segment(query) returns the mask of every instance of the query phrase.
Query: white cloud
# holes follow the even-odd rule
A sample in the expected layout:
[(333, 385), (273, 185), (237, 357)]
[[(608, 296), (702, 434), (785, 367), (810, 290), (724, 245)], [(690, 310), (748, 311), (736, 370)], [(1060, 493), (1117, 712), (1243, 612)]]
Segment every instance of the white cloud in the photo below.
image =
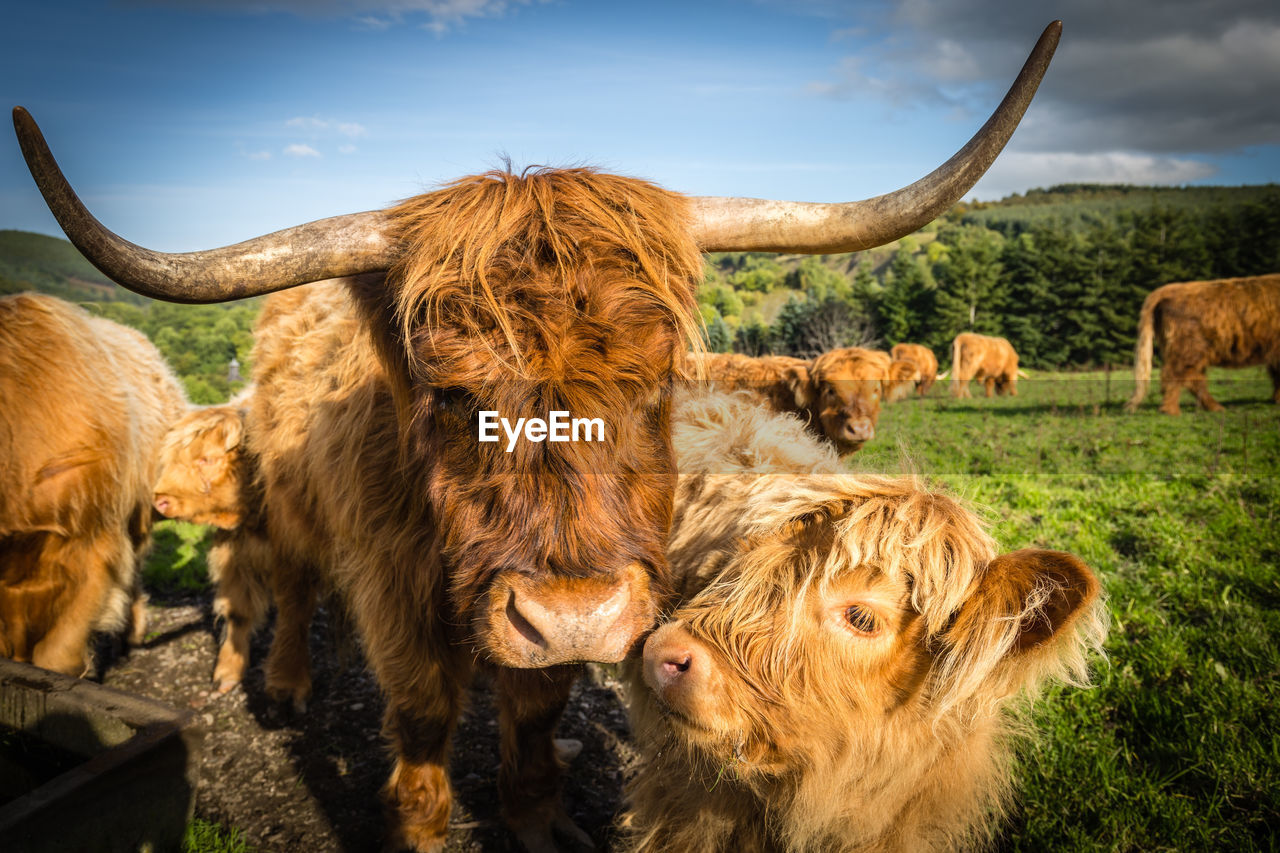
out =
[(258, 150), (260, 151), (247, 152), (243, 152), (243, 156), (250, 160), (263, 161), (271, 159), (271, 152), (267, 150)]
[(502, 17), (510, 8), (547, 0), (169, 0), (173, 5), (215, 8), (222, 11), (238, 9), (251, 13), (282, 12), (309, 17), (334, 17), (351, 19), (360, 30), (379, 31), (424, 17), (428, 20), (420, 26), (439, 35), (464, 24), (467, 19)]
[(346, 122), (313, 116), (311, 117), (294, 117), (285, 122), (286, 127), (319, 133), (332, 131), (348, 137), (359, 137), (367, 134), (367, 129), (361, 124), (354, 122)]
[(338, 146), (338, 152), (345, 155), (354, 154), (357, 150), (357, 146), (350, 144), (345, 144)]
[(1180, 185), (1212, 177), (1217, 171), (1216, 167), (1200, 161), (1119, 151), (1098, 153), (1004, 151), (968, 196), (986, 200), (993, 200), (1036, 187), (1046, 188), (1055, 184), (1076, 183), (1132, 184), (1145, 185)]
[(318, 150), (308, 145), (297, 143), (286, 146), (282, 152), (287, 156), (295, 157), (299, 158), (310, 157), (320, 158), (322, 156)]

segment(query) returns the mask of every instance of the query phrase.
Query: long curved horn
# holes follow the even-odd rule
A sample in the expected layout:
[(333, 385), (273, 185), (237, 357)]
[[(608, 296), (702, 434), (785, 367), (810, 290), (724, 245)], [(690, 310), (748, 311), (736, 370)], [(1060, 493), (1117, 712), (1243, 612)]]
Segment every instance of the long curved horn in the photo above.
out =
[(1003, 101), (981, 129), (948, 162), (915, 183), (891, 193), (860, 201), (831, 204), (775, 201), (748, 198), (694, 197), (695, 234), (703, 251), (795, 252), (816, 254), (853, 252), (882, 245), (918, 230), (951, 207), (977, 182), (1006, 144), (1031, 101), (1060, 39), (1061, 21), (1053, 21), (1045, 29)]
[(123, 287), (153, 298), (184, 303), (222, 302), (283, 289), (314, 281), (388, 269), (403, 249), (391, 235), (386, 212), (372, 211), (322, 219), (218, 249), (176, 254), (157, 252), (130, 243), (109, 230), (89, 213), (61, 172), (32, 116), (20, 105), (13, 110), (14, 125), (26, 162), (51, 211), (73, 244), (94, 266)]

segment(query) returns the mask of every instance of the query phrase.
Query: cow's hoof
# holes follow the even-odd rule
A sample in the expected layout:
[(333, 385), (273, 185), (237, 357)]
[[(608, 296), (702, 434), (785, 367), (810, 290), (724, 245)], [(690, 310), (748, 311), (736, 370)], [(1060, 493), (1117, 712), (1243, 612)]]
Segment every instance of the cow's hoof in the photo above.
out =
[(548, 825), (528, 826), (512, 829), (523, 848), (528, 853), (593, 853), (596, 848), (590, 836), (573, 822), (561, 808), (557, 808)]
[(310, 693), (310, 684), (291, 685), (272, 684), (269, 679), (264, 689), (269, 698), (280, 705), (287, 705), (297, 715), (305, 714)]

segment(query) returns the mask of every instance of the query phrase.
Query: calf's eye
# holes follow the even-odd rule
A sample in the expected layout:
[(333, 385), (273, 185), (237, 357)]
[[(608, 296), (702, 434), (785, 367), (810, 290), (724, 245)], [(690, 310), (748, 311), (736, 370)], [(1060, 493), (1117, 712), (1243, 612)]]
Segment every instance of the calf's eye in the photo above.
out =
[(849, 626), (856, 631), (863, 634), (875, 634), (878, 628), (878, 622), (874, 613), (867, 607), (855, 604), (848, 607), (845, 611), (844, 617)]

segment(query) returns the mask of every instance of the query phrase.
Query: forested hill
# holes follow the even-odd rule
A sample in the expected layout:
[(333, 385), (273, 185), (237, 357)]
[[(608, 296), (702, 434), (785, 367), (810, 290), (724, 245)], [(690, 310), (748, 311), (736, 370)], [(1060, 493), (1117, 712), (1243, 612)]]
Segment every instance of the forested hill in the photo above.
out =
[[(930, 345), (945, 365), (950, 360), (949, 343), (958, 332), (970, 331), (1007, 336), (1030, 368), (1066, 368), (1131, 363), (1137, 313), (1147, 292), (1167, 282), (1280, 272), (1280, 185), (1176, 188), (1074, 184), (1034, 190), (993, 203), (962, 202), (943, 217), (898, 242), (862, 253), (814, 257), (752, 253), (721, 253), (708, 256), (698, 297), (711, 349), (807, 356), (838, 346), (861, 344), (883, 347), (906, 341)], [(19, 231), (0, 231), (0, 293), (34, 289), (88, 305), (92, 310), (145, 331), (182, 377), (194, 402), (220, 402), (237, 386), (227, 380), (227, 364), (234, 355), (248, 376), (252, 327), (259, 301), (219, 306), (174, 306), (139, 297), (110, 284), (64, 240)]]
[(1168, 188), (1089, 185), (1065, 185), (1014, 196), (997, 203), (963, 203), (922, 230), (894, 244), (858, 254), (810, 258), (739, 253), (712, 255), (699, 297), (712, 348), (806, 356), (835, 346), (864, 343), (884, 347), (903, 341), (930, 345), (943, 363), (949, 362), (949, 342), (962, 331), (1008, 336), (1027, 366), (1065, 368), (1131, 363), (1137, 314), (1147, 293), (1166, 282), (1280, 273), (1280, 185), (1273, 186)]
[(252, 327), (257, 314), (259, 299), (224, 305), (176, 305), (152, 300), (116, 286), (84, 259), (69, 241), (28, 232), (8, 230), (0, 232), (0, 295), (34, 290), (86, 306), (90, 311), (141, 330), (150, 337), (183, 382), (191, 402), (204, 404), (222, 402), (245, 384), (229, 380), (229, 363), (234, 356), (243, 366), (240, 371), (248, 377), (252, 340)]

